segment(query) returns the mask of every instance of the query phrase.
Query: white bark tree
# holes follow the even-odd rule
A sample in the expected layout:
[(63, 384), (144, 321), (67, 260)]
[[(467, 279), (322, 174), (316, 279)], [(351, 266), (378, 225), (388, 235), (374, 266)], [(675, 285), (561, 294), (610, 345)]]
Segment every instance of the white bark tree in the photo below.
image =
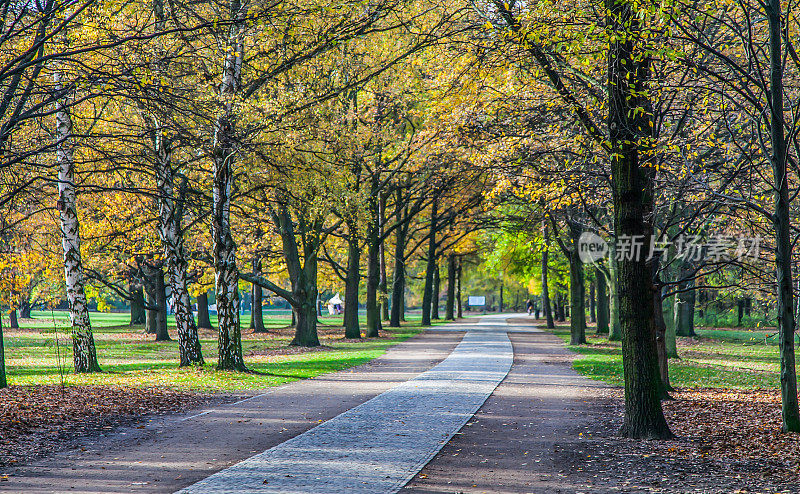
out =
[(56, 154), (58, 165), (58, 186), (59, 192), (58, 207), (60, 214), (60, 226), (62, 239), (66, 292), (70, 308), (70, 316), (72, 331), (74, 368), (77, 373), (101, 371), (98, 363), (84, 287), (84, 277), (80, 247), (81, 242), (77, 212), (76, 198), (73, 125), (70, 111), (70, 99), (61, 81), (62, 73), (56, 72), (54, 76), (55, 91), (60, 95), (56, 102)]
[(172, 165), (170, 144), (165, 129), (156, 125), (153, 129), (153, 142), (157, 161), (156, 165), (159, 211), (159, 234), (164, 248), (164, 257), (167, 261), (169, 283), (171, 288), (175, 318), (179, 339), (180, 366), (185, 366), (204, 363), (197, 329), (191, 308), (191, 300), (188, 288), (189, 278), (184, 234), (182, 226), (183, 210), (183, 203), (186, 193), (186, 182), (184, 178), (176, 201), (175, 188), (175, 175)]
[(242, 353), (238, 287), (239, 273), (236, 261), (236, 244), (232, 236), (230, 224), (230, 209), (234, 178), (233, 168), (237, 154), (236, 135), (236, 119), (234, 101), (239, 90), (244, 52), (242, 23), (246, 8), (237, 0), (232, 0), (230, 5), (231, 23), (228, 34), (220, 93), (219, 114), (214, 123), (212, 147), (213, 186), (212, 230), (215, 273), (215, 283), (218, 319), (218, 369), (246, 371)]

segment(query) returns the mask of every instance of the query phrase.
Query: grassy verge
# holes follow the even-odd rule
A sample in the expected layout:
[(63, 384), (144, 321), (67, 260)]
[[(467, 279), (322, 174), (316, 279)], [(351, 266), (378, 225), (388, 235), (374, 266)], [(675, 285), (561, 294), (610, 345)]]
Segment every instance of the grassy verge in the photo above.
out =
[[(256, 373), (248, 374), (214, 370), (217, 350), (215, 331), (201, 331), (201, 343), (207, 364), (201, 367), (181, 369), (177, 367), (178, 346), (176, 341), (155, 343), (150, 335), (143, 334), (141, 327), (129, 327), (127, 314), (92, 314), (98, 358), (103, 369), (103, 374), (77, 375), (71, 372), (71, 343), (65, 313), (33, 313), (34, 320), (24, 320), (20, 330), (5, 331), (6, 361), (9, 383), (16, 385), (50, 384), (81, 385), (95, 385), (99, 384), (138, 387), (160, 386), (174, 389), (209, 392), (246, 390), (278, 385), (295, 380), (308, 378), (362, 364), (381, 355), (388, 348), (420, 332), (419, 320), (412, 315), (402, 328), (385, 328), (381, 337), (354, 341), (342, 339), (341, 317), (322, 316), (320, 329), (321, 347), (314, 349), (288, 348), (292, 333), (289, 313), (266, 314), (264, 319), (269, 333), (253, 334), (243, 328), (243, 348), (246, 365)], [(170, 326), (171, 335), (176, 338), (174, 327)], [(242, 324), (246, 328), (249, 318), (245, 317)]]
[[(779, 384), (779, 356), (777, 347), (770, 343), (774, 338), (764, 343), (765, 337), (772, 333), (760, 331), (704, 330), (700, 329), (697, 338), (678, 338), (679, 359), (669, 359), (671, 385), (676, 387), (689, 388), (706, 388), (711, 387), (737, 389), (775, 389)], [(572, 364), (579, 373), (593, 379), (619, 386), (623, 385), (621, 346), (620, 342), (609, 342), (606, 337), (593, 334), (591, 328), (587, 333), (588, 345), (568, 347), (582, 356)], [(552, 331), (568, 343), (569, 339), (569, 327), (561, 325)]]

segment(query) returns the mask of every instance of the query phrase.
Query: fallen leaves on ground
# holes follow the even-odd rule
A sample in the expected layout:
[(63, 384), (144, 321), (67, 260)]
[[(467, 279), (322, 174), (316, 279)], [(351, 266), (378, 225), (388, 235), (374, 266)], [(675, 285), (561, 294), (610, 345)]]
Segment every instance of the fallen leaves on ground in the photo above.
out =
[(595, 430), (598, 435), (587, 439), (601, 459), (594, 472), (607, 484), (630, 486), (631, 493), (651, 490), (668, 493), (700, 492), (705, 493), (768, 493), (800, 492), (800, 434), (781, 433), (780, 394), (772, 390), (695, 389), (683, 388), (670, 393), (675, 400), (663, 401), (664, 413), (676, 439), (663, 441), (621, 439), (618, 434), (624, 406), (622, 389), (610, 390), (609, 408), (603, 416), (618, 415), (618, 420), (605, 423), (605, 430)]
[(761, 462), (765, 470), (795, 482), (800, 481), (800, 433), (781, 433), (781, 399), (778, 390), (683, 389), (672, 394), (677, 399), (664, 402), (664, 409), (673, 432), (684, 440), (683, 444), (667, 447), (666, 454), (730, 460), (755, 460)]
[(108, 386), (73, 386), (41, 385), (37, 386), (13, 386), (0, 390), (0, 436), (3, 446), (0, 450), (0, 466), (19, 464), (34, 458), (60, 449), (78, 438), (134, 421), (149, 415), (173, 413), (196, 407), (215, 399), (208, 395), (153, 388), (131, 388)]

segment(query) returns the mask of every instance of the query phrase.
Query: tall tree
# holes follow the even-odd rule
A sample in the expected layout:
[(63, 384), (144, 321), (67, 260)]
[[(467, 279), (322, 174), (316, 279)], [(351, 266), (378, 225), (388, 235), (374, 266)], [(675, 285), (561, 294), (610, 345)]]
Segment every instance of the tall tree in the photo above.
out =
[(57, 71), (54, 75), (54, 89), (59, 95), (56, 104), (56, 116), (55, 143), (58, 171), (59, 209), (66, 291), (70, 309), (70, 318), (72, 330), (74, 368), (76, 372), (83, 373), (101, 371), (97, 359), (84, 285), (84, 277), (81, 250), (81, 240), (76, 197), (73, 124), (72, 120), (70, 95), (73, 90), (62, 82), (63, 74)]
[[(636, 6), (626, 0), (607, 0), (606, 8), (612, 37), (609, 43), (608, 86), (608, 126), (615, 216), (614, 229), (618, 239), (643, 239), (645, 251), (649, 251), (653, 228), (648, 218), (653, 210), (653, 170), (646, 162), (651, 159), (653, 143), (652, 108), (650, 89), (650, 60), (646, 53), (642, 20)], [(661, 380), (658, 369), (653, 304), (640, 302), (642, 294), (653, 293), (652, 275), (645, 256), (634, 253), (624, 253), (619, 261), (618, 279), (625, 382), (626, 408), (623, 435), (634, 438), (667, 438), (672, 437), (661, 407)]]
[(246, 8), (239, 0), (231, 0), (228, 13), (229, 25), (227, 36), (224, 40), (225, 55), (219, 93), (219, 115), (214, 123), (211, 154), (213, 179), (212, 231), (215, 273), (215, 290), (218, 319), (218, 370), (247, 371), (242, 355), (241, 334), (239, 311), (240, 303), (238, 290), (239, 272), (236, 260), (236, 245), (232, 235), (230, 213), (234, 182), (234, 164), (237, 154), (236, 117), (235, 100), (241, 84), (242, 67), (244, 60), (244, 34), (243, 26), (247, 15)]

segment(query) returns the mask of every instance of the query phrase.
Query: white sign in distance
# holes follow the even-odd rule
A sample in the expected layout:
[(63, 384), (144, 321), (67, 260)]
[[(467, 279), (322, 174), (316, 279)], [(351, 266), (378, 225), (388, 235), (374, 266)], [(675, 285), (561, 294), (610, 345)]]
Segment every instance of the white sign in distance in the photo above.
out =
[(486, 304), (485, 300), (485, 296), (469, 296), (468, 299), (468, 305), (471, 306), (485, 306)]

